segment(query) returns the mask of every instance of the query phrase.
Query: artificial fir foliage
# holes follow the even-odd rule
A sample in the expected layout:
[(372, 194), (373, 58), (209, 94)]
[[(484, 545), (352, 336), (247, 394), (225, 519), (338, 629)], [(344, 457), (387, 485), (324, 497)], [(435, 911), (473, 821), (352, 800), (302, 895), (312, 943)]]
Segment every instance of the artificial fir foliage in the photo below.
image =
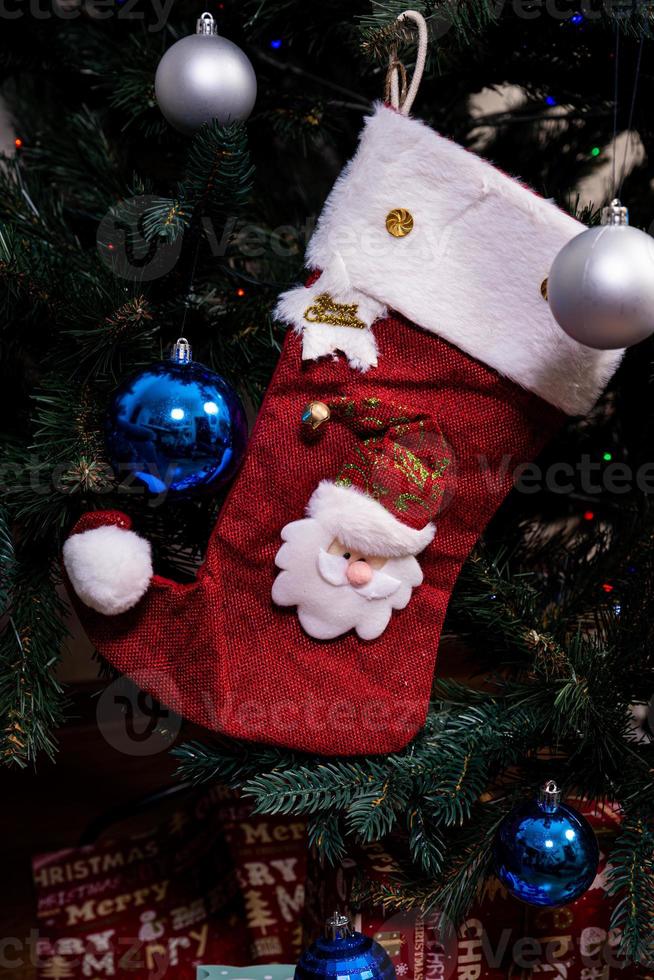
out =
[[(159, 358), (183, 331), (191, 336), (197, 357), (232, 382), (255, 408), (270, 379), (284, 331), (269, 315), (278, 293), (301, 281), (304, 246), (329, 187), (353, 149), (363, 114), (381, 94), (390, 51), (411, 62), (410, 32), (393, 22), (407, 4), (389, 0), (313, 4), (294, 0), (227, 1), (219, 28), (247, 52), (259, 77), (259, 99), (247, 127), (207, 125), (191, 142), (168, 128), (153, 99), (154, 71), (163, 52), (175, 39), (191, 32), (200, 9), (178, 1), (167, 20), (145, 2), (132, 9), (144, 18), (95, 18), (82, 6), (77, 17), (20, 18), (2, 23), (1, 90), (11, 112), (17, 145), (0, 168), (0, 392), (2, 411), (0, 530), (2, 633), (0, 644), (0, 755), (7, 764), (25, 765), (55, 751), (55, 733), (65, 711), (65, 694), (54, 675), (65, 634), (57, 555), (80, 513), (95, 508), (127, 510), (154, 546), (156, 568), (164, 574), (189, 575), (203, 551), (221, 499), (153, 506), (146, 497), (116, 483), (105, 456), (101, 425), (110, 394), (125, 376)], [(588, 419), (570, 422), (539, 460), (539, 471), (525, 471), (463, 570), (450, 602), (446, 631), (462, 638), (479, 662), (474, 683), (437, 677), (426, 725), (405, 749), (385, 756), (330, 758), (226, 740), (187, 745), (178, 751), (185, 776), (220, 780), (242, 788), (258, 812), (307, 814), (312, 844), (335, 863), (353, 841), (402, 835), (407, 856), (391, 886), (362, 881), (359, 894), (393, 908), (441, 908), (454, 920), (460, 919), (490, 869), (493, 835), (506, 813), (546, 778), (594, 800), (617, 799), (625, 813), (608, 885), (619, 898), (614, 917), (625, 955), (650, 966), (654, 960), (654, 740), (634, 735), (631, 709), (654, 696), (654, 591), (652, 479), (651, 341), (628, 354), (610, 389)], [(614, 130), (614, 88), (618, 79), (617, 131), (626, 130), (639, 47), (643, 63), (633, 120), (646, 154), (625, 179), (622, 194), (635, 226), (648, 230), (653, 205), (647, 156), (652, 154), (651, 3), (609, 4), (555, 19), (538, 4), (436, 1), (415, 4), (428, 18), (434, 37), (416, 115), (589, 223), (604, 200), (578, 214), (575, 185), (604, 163)], [(133, 246), (180, 246), (176, 261), (164, 277), (115, 276), (105, 229), (123, 224)], [(481, 116), (477, 96), (484, 87), (519, 85), (523, 98), (514, 106)], [(135, 197), (147, 198), (147, 206), (130, 215)], [(563, 462), (555, 482), (539, 479)]]

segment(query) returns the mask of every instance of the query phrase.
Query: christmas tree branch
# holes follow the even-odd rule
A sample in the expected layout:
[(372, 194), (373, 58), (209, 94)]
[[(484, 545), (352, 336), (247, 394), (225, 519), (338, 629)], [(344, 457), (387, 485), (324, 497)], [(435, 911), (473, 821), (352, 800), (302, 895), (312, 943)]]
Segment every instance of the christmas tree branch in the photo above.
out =
[(5, 764), (14, 764), (22, 767), (34, 762), (41, 751), (52, 758), (56, 747), (51, 733), (62, 722), (65, 705), (62, 689), (56, 679), (53, 668), (58, 661), (61, 647), (67, 632), (64, 623), (64, 607), (56, 592), (56, 577), (51, 574), (46, 562), (19, 558), (16, 563), (8, 605), (9, 613), (0, 637), (0, 756)]
[(620, 950), (624, 955), (646, 967), (652, 968), (654, 964), (654, 832), (652, 822), (652, 810), (648, 812), (633, 812), (627, 815), (617, 842), (612, 850), (607, 889), (609, 894), (617, 896), (618, 901), (612, 913), (611, 927), (620, 931)]

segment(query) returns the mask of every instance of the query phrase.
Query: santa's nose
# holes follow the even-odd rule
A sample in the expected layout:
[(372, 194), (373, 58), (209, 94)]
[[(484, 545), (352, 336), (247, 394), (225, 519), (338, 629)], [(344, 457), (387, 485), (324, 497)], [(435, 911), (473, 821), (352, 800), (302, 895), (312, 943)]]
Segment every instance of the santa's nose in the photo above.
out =
[(369, 564), (363, 560), (358, 560), (348, 565), (346, 573), (347, 579), (350, 585), (357, 587), (364, 586), (370, 582), (373, 576), (373, 572)]

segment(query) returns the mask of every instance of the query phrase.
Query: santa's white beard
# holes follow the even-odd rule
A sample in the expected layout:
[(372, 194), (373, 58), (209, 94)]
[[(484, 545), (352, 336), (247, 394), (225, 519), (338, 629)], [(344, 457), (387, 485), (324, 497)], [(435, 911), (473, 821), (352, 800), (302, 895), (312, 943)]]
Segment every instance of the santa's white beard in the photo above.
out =
[(345, 576), (346, 560), (336, 555), (326, 554), (334, 536), (312, 517), (286, 525), (282, 533), (284, 543), (276, 555), (275, 564), (282, 570), (273, 584), (272, 598), (280, 606), (296, 606), (301, 625), (310, 636), (319, 639), (333, 639), (354, 628), (360, 638), (370, 640), (378, 638), (387, 627), (394, 609), (402, 609), (409, 603), (413, 588), (421, 584), (423, 576), (416, 558), (412, 556), (389, 559), (366, 586), (358, 587), (350, 586)]

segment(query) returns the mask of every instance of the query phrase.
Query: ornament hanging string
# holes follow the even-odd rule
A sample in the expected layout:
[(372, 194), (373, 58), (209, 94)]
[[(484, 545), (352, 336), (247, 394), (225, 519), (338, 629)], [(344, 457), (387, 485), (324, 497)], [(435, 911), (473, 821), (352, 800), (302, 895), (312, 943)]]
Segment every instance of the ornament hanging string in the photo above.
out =
[(613, 130), (612, 144), (613, 148), (612, 161), (612, 184), (613, 192), (612, 197), (615, 201), (620, 199), (626, 177), (628, 152), (635, 111), (639, 80), (641, 71), (644, 36), (640, 40), (637, 58), (630, 107), (626, 130), (625, 146), (619, 184), (618, 184), (617, 161), (617, 149), (616, 144), (618, 132), (619, 82), (620, 60), (620, 24), (616, 20), (615, 41), (614, 68)]
[(620, 45), (620, 28), (619, 21), (616, 19), (615, 32), (614, 73), (613, 124), (613, 129), (612, 144), (613, 148), (612, 161), (612, 199), (616, 198), (617, 183), (616, 172), (616, 156), (615, 147), (617, 138), (618, 118), (619, 75)]
[(201, 237), (198, 230), (195, 236), (195, 248), (189, 276), (186, 284), (184, 310), (181, 327), (182, 334), (184, 333), (188, 315), (192, 300), (194, 283), (196, 273), (199, 260), (201, 244)]
[(627, 158), (629, 141), (632, 131), (639, 80), (641, 69), (643, 48), (644, 46), (644, 34), (640, 40), (638, 51), (632, 95), (629, 116), (627, 126), (627, 139), (625, 143), (624, 155), (620, 182), (616, 196), (620, 199), (623, 186), (626, 176)]
[(392, 48), (386, 82), (386, 101), (395, 109), (404, 115), (409, 115), (419, 89), (424, 72), (426, 61), (428, 45), (428, 30), (426, 21), (422, 14), (414, 10), (407, 10), (398, 16), (397, 21), (412, 20), (418, 27), (418, 48), (414, 72), (410, 83), (407, 88), (407, 76), (405, 68), (398, 58), (397, 49)]

